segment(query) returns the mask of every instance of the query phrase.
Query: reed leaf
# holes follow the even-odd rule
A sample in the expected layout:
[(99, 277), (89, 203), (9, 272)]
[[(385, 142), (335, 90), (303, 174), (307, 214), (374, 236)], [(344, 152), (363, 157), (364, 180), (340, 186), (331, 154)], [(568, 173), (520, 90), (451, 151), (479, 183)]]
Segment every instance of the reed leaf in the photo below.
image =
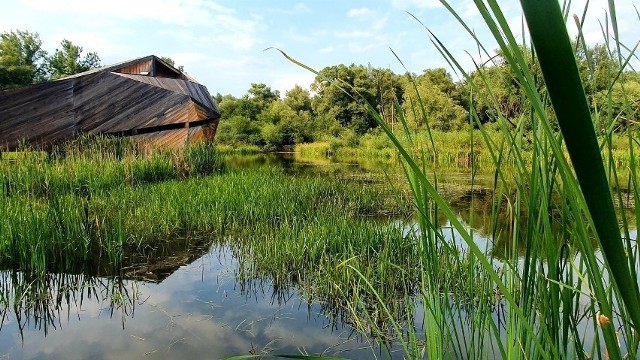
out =
[(533, 44), (536, 50), (552, 103), (579, 183), (595, 227), (598, 237), (613, 283), (620, 295), (636, 329), (640, 330), (640, 298), (636, 280), (632, 276), (633, 271), (628, 267), (626, 251), (622, 241), (603, 161), (600, 152), (588, 105), (569, 38), (558, 2), (554, 0), (530, 1), (522, 0), (522, 5)]

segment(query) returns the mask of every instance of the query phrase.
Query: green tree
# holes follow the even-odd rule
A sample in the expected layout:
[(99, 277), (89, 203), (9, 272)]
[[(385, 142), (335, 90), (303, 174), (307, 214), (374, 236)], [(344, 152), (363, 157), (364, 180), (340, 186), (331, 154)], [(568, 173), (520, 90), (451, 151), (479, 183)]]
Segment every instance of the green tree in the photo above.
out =
[(629, 72), (612, 86), (610, 90), (606, 89), (599, 92), (595, 95), (595, 103), (597, 103), (599, 117), (603, 120), (607, 120), (601, 122), (605, 131), (612, 126), (614, 131), (623, 130), (633, 124), (640, 124), (640, 75), (636, 72)]
[(369, 74), (374, 90), (375, 99), (373, 104), (385, 122), (392, 125), (396, 119), (396, 104), (403, 101), (404, 88), (402, 82), (402, 77), (387, 69), (378, 69), (369, 67), (368, 70)]
[(249, 144), (261, 146), (265, 144), (261, 134), (261, 129), (257, 123), (239, 115), (234, 115), (234, 116), (221, 120), (216, 132), (216, 141), (222, 144), (234, 145)]
[(612, 85), (612, 81), (619, 71), (620, 67), (617, 61), (609, 50), (605, 44), (597, 44), (592, 47), (589, 47), (585, 50), (582, 46), (577, 50), (578, 63), (580, 72), (587, 96), (593, 97), (599, 92), (606, 90)]
[(71, 41), (64, 39), (61, 43), (61, 49), (56, 49), (56, 50), (53, 56), (49, 57), (48, 63), (52, 79), (56, 79), (82, 72), (95, 68), (100, 67), (100, 57), (93, 51), (82, 56), (83, 48), (72, 43)]
[(252, 83), (250, 88), (248, 91), (247, 99), (251, 101), (254, 105), (255, 114), (251, 118), (256, 119), (258, 114), (259, 114), (270, 106), (271, 103), (275, 101), (280, 99), (280, 95), (278, 90), (273, 91), (270, 87), (263, 83)]
[(42, 43), (37, 33), (31, 33), (27, 31), (16, 30), (0, 34), (0, 89), (4, 89), (19, 86), (28, 85), (37, 82), (44, 81), (46, 77), (46, 70), (44, 62), (47, 54), (42, 48)]
[(295, 112), (299, 114), (303, 112), (312, 112), (311, 99), (309, 91), (305, 89), (298, 85), (295, 85), (293, 89), (288, 90), (285, 94), (284, 103)]
[(512, 71), (510, 66), (502, 60), (499, 60), (490, 66), (482, 66), (472, 73), (469, 80), (462, 83), (460, 91), (464, 95), (465, 99), (461, 101), (463, 108), (469, 109), (468, 97), (471, 95), (473, 100), (473, 105), (481, 123), (489, 123), (497, 121), (498, 117), (503, 117), (511, 121), (518, 118), (530, 109), (523, 108), (525, 96), (521, 87)]
[[(455, 100), (456, 87), (450, 75), (445, 69), (440, 68), (438, 69), (428, 69), (421, 75), (405, 81), (405, 99), (403, 108), (406, 116), (410, 123), (415, 129), (425, 125), (423, 121), (427, 121), (432, 128), (446, 131), (462, 129), (465, 125), (467, 120), (467, 112)], [(422, 111), (424, 107), (424, 116)]]
[(261, 133), (265, 142), (265, 146), (267, 150), (280, 150), (284, 147), (310, 141), (313, 139), (314, 126), (311, 114), (308, 110), (295, 110), (285, 100), (279, 100), (271, 103), (268, 109), (264, 111), (260, 115), (262, 127)]
[(327, 67), (321, 70), (311, 86), (312, 90), (317, 94), (312, 103), (314, 111), (329, 120), (334, 120), (342, 126), (351, 128), (361, 135), (378, 125), (364, 105), (363, 101), (367, 102), (373, 107), (379, 110), (386, 117), (391, 116), (393, 104), (402, 92), (402, 88), (399, 79), (390, 70), (382, 70), (353, 64), (349, 66), (341, 65)]

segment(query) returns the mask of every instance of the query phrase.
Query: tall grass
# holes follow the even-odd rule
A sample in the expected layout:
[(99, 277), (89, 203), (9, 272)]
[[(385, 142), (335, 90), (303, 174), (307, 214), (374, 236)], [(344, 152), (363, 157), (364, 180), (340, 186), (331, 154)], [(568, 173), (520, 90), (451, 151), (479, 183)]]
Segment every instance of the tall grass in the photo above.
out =
[[(556, 1), (522, 1), (529, 32), (522, 35), (519, 43), (497, 1), (474, 2), (512, 71), (514, 81), (526, 96), (526, 106), (530, 108), (531, 119), (506, 119), (497, 105), (499, 138), (482, 125), (472, 105), (469, 111), (471, 124), (479, 128), (479, 132), (469, 131), (469, 147), (485, 149), (495, 169), (491, 213), (494, 224), (506, 218), (510, 240), (502, 242), (504, 258), (499, 261), (477, 244), (474, 230), (465, 226), (439, 191), (436, 133), (427, 127), (427, 142), (418, 142), (393, 132), (373, 107), (367, 107), (398, 151), (411, 187), (418, 216), (419, 251), (421, 256), (420, 306), (424, 324), (423, 333), (409, 326), (405, 337), (396, 337), (410, 358), (494, 358), (523, 359), (540, 358), (617, 359), (638, 357), (640, 313), (637, 275), (639, 260), (636, 239), (631, 239), (626, 212), (615, 212), (613, 198), (623, 205), (623, 197), (638, 199), (637, 158), (638, 126), (629, 126), (623, 139), (626, 154), (618, 154), (630, 170), (626, 175), (627, 190), (622, 192), (613, 153), (619, 150), (612, 140), (613, 119), (625, 114), (611, 116), (612, 110), (590, 113), (577, 68), (575, 54), (566, 29), (567, 7), (563, 10)], [(441, 226), (439, 213), (444, 213), (449, 224), (468, 249), (472, 266), (480, 272), (465, 272), (469, 283), (481, 283), (478, 294), (495, 293), (500, 309), (478, 303), (469, 310), (458, 301), (456, 292), (439, 281), (447, 270), (440, 257), (454, 246)], [(437, 36), (429, 31), (431, 41), (446, 60), (471, 85), (470, 104), (479, 86), (489, 87), (489, 102), (493, 101), (493, 94), (482, 67), (475, 68), (479, 76), (472, 77)], [(603, 33), (612, 53), (616, 53), (622, 70), (633, 53), (623, 56), (620, 49), (636, 49), (618, 42), (614, 2), (610, 1)], [(442, 3), (476, 42), (479, 50), (491, 58), (474, 33), (450, 4)], [(524, 148), (524, 120), (531, 122), (531, 148)], [(430, 121), (419, 97), (414, 111), (423, 115), (426, 124)], [(544, 78), (536, 77), (532, 70), (539, 62)], [(611, 74), (610, 91), (623, 72)], [(478, 165), (471, 160), (472, 187)], [(282, 53), (291, 61), (317, 74), (314, 70)], [(595, 127), (609, 129), (598, 139)], [(551, 123), (560, 123), (561, 133), (554, 132)], [(403, 330), (403, 323), (393, 323), (394, 330)], [(630, 100), (624, 112), (633, 113)], [(502, 236), (502, 232), (494, 232), (494, 240)], [(390, 312), (381, 297), (380, 306)], [(406, 129), (407, 121), (398, 110)], [(581, 36), (575, 44), (585, 43)]]
[[(470, 120), (480, 128), (480, 136), (471, 138), (472, 147), (478, 142), (487, 148), (493, 160), (496, 179), (513, 181), (495, 182), (493, 216), (496, 220), (507, 212), (512, 220), (510, 225), (514, 244), (519, 239), (524, 242), (525, 252), (523, 257), (513, 250), (499, 269), (495, 269), (494, 260), (475, 243), (472, 230), (463, 227), (437, 190), (437, 177), (431, 174), (436, 165), (423, 154), (437, 151), (432, 145), (420, 153), (407, 149), (372, 110), (404, 159), (420, 218), (423, 256), (423, 302), (427, 321), (433, 324), (425, 334), (428, 340), (423, 351), (431, 358), (463, 357), (542, 358), (609, 358), (636, 357), (640, 340), (637, 335), (640, 311), (637, 283), (637, 249), (625, 225), (621, 231), (627, 235), (623, 241), (614, 209), (610, 184), (604, 168), (613, 162), (611, 136), (597, 140), (591, 115), (598, 121), (598, 113), (590, 114), (560, 7), (556, 1), (522, 1), (534, 49), (533, 60), (527, 55), (511, 30), (497, 2), (475, 3), (510, 66), (517, 82), (525, 94), (532, 114), (532, 150), (526, 152), (522, 147), (520, 125), (512, 126), (502, 115), (499, 121), (503, 138), (497, 141), (483, 128), (472, 107)], [(490, 310), (476, 312), (469, 326), (472, 340), (490, 338), (496, 353), (484, 352), (474, 346), (466, 347), (459, 344), (469, 342), (449, 326), (460, 322), (460, 309), (443, 303), (440, 289), (435, 287), (433, 255), (443, 241), (434, 212), (435, 207), (442, 210), (480, 264), (490, 287), (495, 289), (507, 309), (504, 322), (494, 320)], [(447, 47), (431, 32), (431, 40), (448, 62), (464, 75), (473, 88), (478, 86)], [(539, 61), (549, 96), (539, 93), (541, 79), (534, 77), (531, 61)], [(635, 167), (634, 151), (636, 131), (631, 127), (627, 131), (630, 166)], [(637, 194), (637, 172), (629, 172), (630, 193)], [(514, 153), (515, 167), (505, 172), (504, 156)], [(563, 133), (554, 133), (551, 124), (555, 115)], [(454, 9), (446, 5), (455, 17), (468, 29)], [(505, 183), (516, 183), (515, 188), (505, 188)], [(554, 232), (557, 223), (565, 230)], [(614, 14), (614, 3), (610, 2), (610, 14)], [(601, 158), (601, 146), (608, 158)], [(479, 67), (480, 81), (485, 79)], [(627, 223), (622, 212), (622, 224)]]
[[(403, 222), (390, 222), (390, 217), (409, 218), (410, 208), (396, 201), (396, 194), (370, 179), (347, 179), (324, 176), (290, 175), (285, 170), (268, 166), (243, 169), (230, 168), (213, 176), (192, 176), (185, 179), (161, 181), (172, 157), (163, 153), (135, 158), (125, 156), (120, 162), (97, 155), (102, 160), (103, 170), (111, 160), (118, 171), (100, 174), (92, 157), (68, 154), (57, 159), (33, 159), (28, 162), (5, 164), (8, 178), (21, 180), (10, 184), (10, 190), (2, 195), (0, 211), (0, 268), (11, 269), (13, 274), (38, 280), (32, 289), (23, 283), (21, 292), (29, 291), (46, 296), (49, 273), (90, 273), (97, 268), (101, 275), (126, 276), (122, 269), (131, 265), (132, 258), (174, 242), (176, 238), (203, 239), (229, 248), (239, 260), (238, 280), (246, 292), (258, 281), (273, 284), (277, 300), (295, 286), (308, 301), (321, 301), (327, 312), (364, 332), (373, 330), (369, 323), (373, 318), (379, 326), (390, 321), (378, 306), (377, 296), (394, 306), (392, 315), (397, 319), (405, 319), (404, 299), (417, 292), (419, 261), (412, 232), (408, 233)], [(79, 187), (59, 181), (59, 185), (48, 186), (45, 191), (35, 179), (53, 179), (59, 166), (85, 178)], [(30, 300), (5, 289), (0, 295), (28, 317), (42, 315), (30, 307)], [(134, 164), (156, 164), (144, 161), (160, 161), (162, 165), (152, 166), (146, 181), (126, 181)], [(37, 303), (46, 316), (60, 305)], [(377, 284), (376, 296), (369, 290), (368, 283)], [(366, 282), (356, 275), (356, 271), (366, 276)], [(67, 180), (74, 184), (75, 177), (70, 176)]]
[[(4, 191), (0, 197), (0, 264), (5, 267), (37, 272), (71, 270), (74, 264), (89, 264), (97, 258), (107, 258), (116, 269), (124, 252), (157, 245), (188, 233), (224, 240), (229, 233), (237, 239), (260, 230), (260, 234), (291, 226), (296, 228), (306, 221), (326, 222), (326, 227), (330, 227), (340, 218), (355, 219), (406, 213), (408, 209), (400, 207), (389, 192), (371, 183), (366, 186), (349, 184), (344, 180), (302, 176), (289, 176), (283, 170), (267, 167), (232, 169), (219, 173), (220, 159), (208, 149), (189, 148), (182, 154), (160, 152), (138, 157), (108, 158), (103, 152), (96, 155), (68, 155), (55, 159), (36, 159), (3, 163)], [(187, 169), (189, 178), (180, 177), (181, 169)], [(201, 176), (216, 171), (216, 176)], [(336, 214), (333, 209), (342, 209)]]

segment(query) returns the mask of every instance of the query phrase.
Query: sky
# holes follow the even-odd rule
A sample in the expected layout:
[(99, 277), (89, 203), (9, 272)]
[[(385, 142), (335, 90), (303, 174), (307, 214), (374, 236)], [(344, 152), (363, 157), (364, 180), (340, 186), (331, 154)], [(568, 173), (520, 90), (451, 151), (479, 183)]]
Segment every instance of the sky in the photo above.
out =
[[(63, 39), (68, 39), (88, 52), (97, 52), (104, 66), (152, 54), (170, 57), (197, 81), (208, 87), (210, 93), (231, 94), (238, 97), (244, 95), (253, 83), (264, 83), (284, 95), (287, 90), (298, 84), (306, 88), (313, 82), (314, 74), (286, 60), (278, 51), (265, 49), (274, 46), (314, 69), (340, 64), (360, 64), (404, 73), (403, 64), (410, 72), (421, 73), (425, 68), (448, 67), (446, 62), (431, 43), (426, 29), (408, 13), (417, 18), (435, 34), (469, 70), (475, 62), (485, 61), (478, 54), (477, 47), (457, 21), (438, 0), (320, 0), (312, 1), (290, 0), (215, 1), (203, 0), (12, 0), (3, 5), (0, 14), (0, 31), (25, 30), (39, 33), (45, 50), (52, 54)], [(622, 41), (632, 48), (640, 38), (639, 19), (632, 0), (617, 0), (616, 9)], [(472, 0), (452, 0), (451, 4), (489, 49), (496, 48)], [(590, 44), (603, 43), (604, 14), (608, 9), (607, 0), (590, 0), (584, 34)], [(522, 17), (518, 1), (501, 1), (502, 9), (515, 32), (521, 37)], [(570, 13), (582, 16), (585, 0), (573, 0)], [(576, 27), (570, 20), (568, 27), (574, 35)]]

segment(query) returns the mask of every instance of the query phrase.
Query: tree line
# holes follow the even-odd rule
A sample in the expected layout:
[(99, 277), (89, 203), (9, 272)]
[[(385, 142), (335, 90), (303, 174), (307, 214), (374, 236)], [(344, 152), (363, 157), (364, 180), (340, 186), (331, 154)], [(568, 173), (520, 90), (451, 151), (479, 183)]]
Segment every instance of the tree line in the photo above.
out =
[(59, 47), (50, 56), (42, 47), (42, 42), (38, 34), (27, 31), (15, 30), (0, 34), (0, 90), (33, 84), (56, 79), (95, 68), (100, 67), (100, 59), (96, 52), (83, 53), (83, 48), (66, 39), (62, 40)]
[[(19, 30), (14, 30), (0, 34), (0, 90), (29, 85), (57, 79), (100, 67), (102, 62), (96, 52), (90, 52), (83, 54), (83, 47), (76, 45), (69, 40), (63, 38), (59, 48), (50, 56), (42, 47), (42, 42), (38, 33)], [(161, 59), (180, 71), (184, 71), (184, 67), (176, 65), (173, 59), (162, 55)]]
[[(427, 69), (420, 74), (411, 73), (397, 74), (390, 70), (355, 64), (329, 66), (321, 70), (308, 91), (298, 85), (283, 95), (264, 84), (252, 84), (245, 95), (238, 97), (218, 94), (214, 97), (223, 113), (216, 137), (218, 143), (234, 145), (248, 144), (260, 146), (267, 150), (277, 150), (300, 143), (342, 138), (346, 139), (379, 133), (377, 123), (363, 104), (367, 102), (380, 114), (384, 121), (394, 127), (402, 116), (412, 130), (419, 130), (429, 125), (433, 130), (454, 131), (468, 128), (471, 123), (493, 126), (501, 117), (514, 124), (521, 124), (527, 129), (531, 110), (511, 68), (499, 52), (489, 63), (477, 67), (466, 79), (455, 81), (450, 73), (442, 68)], [(597, 45), (577, 52), (586, 93), (591, 102), (592, 110), (608, 120), (604, 122), (609, 129), (620, 130), (640, 121), (640, 73), (633, 71), (622, 71), (616, 56), (603, 45)], [(531, 54), (530, 62), (541, 92), (545, 92), (543, 79)], [(525, 49), (525, 53), (532, 54), (531, 50)]]

